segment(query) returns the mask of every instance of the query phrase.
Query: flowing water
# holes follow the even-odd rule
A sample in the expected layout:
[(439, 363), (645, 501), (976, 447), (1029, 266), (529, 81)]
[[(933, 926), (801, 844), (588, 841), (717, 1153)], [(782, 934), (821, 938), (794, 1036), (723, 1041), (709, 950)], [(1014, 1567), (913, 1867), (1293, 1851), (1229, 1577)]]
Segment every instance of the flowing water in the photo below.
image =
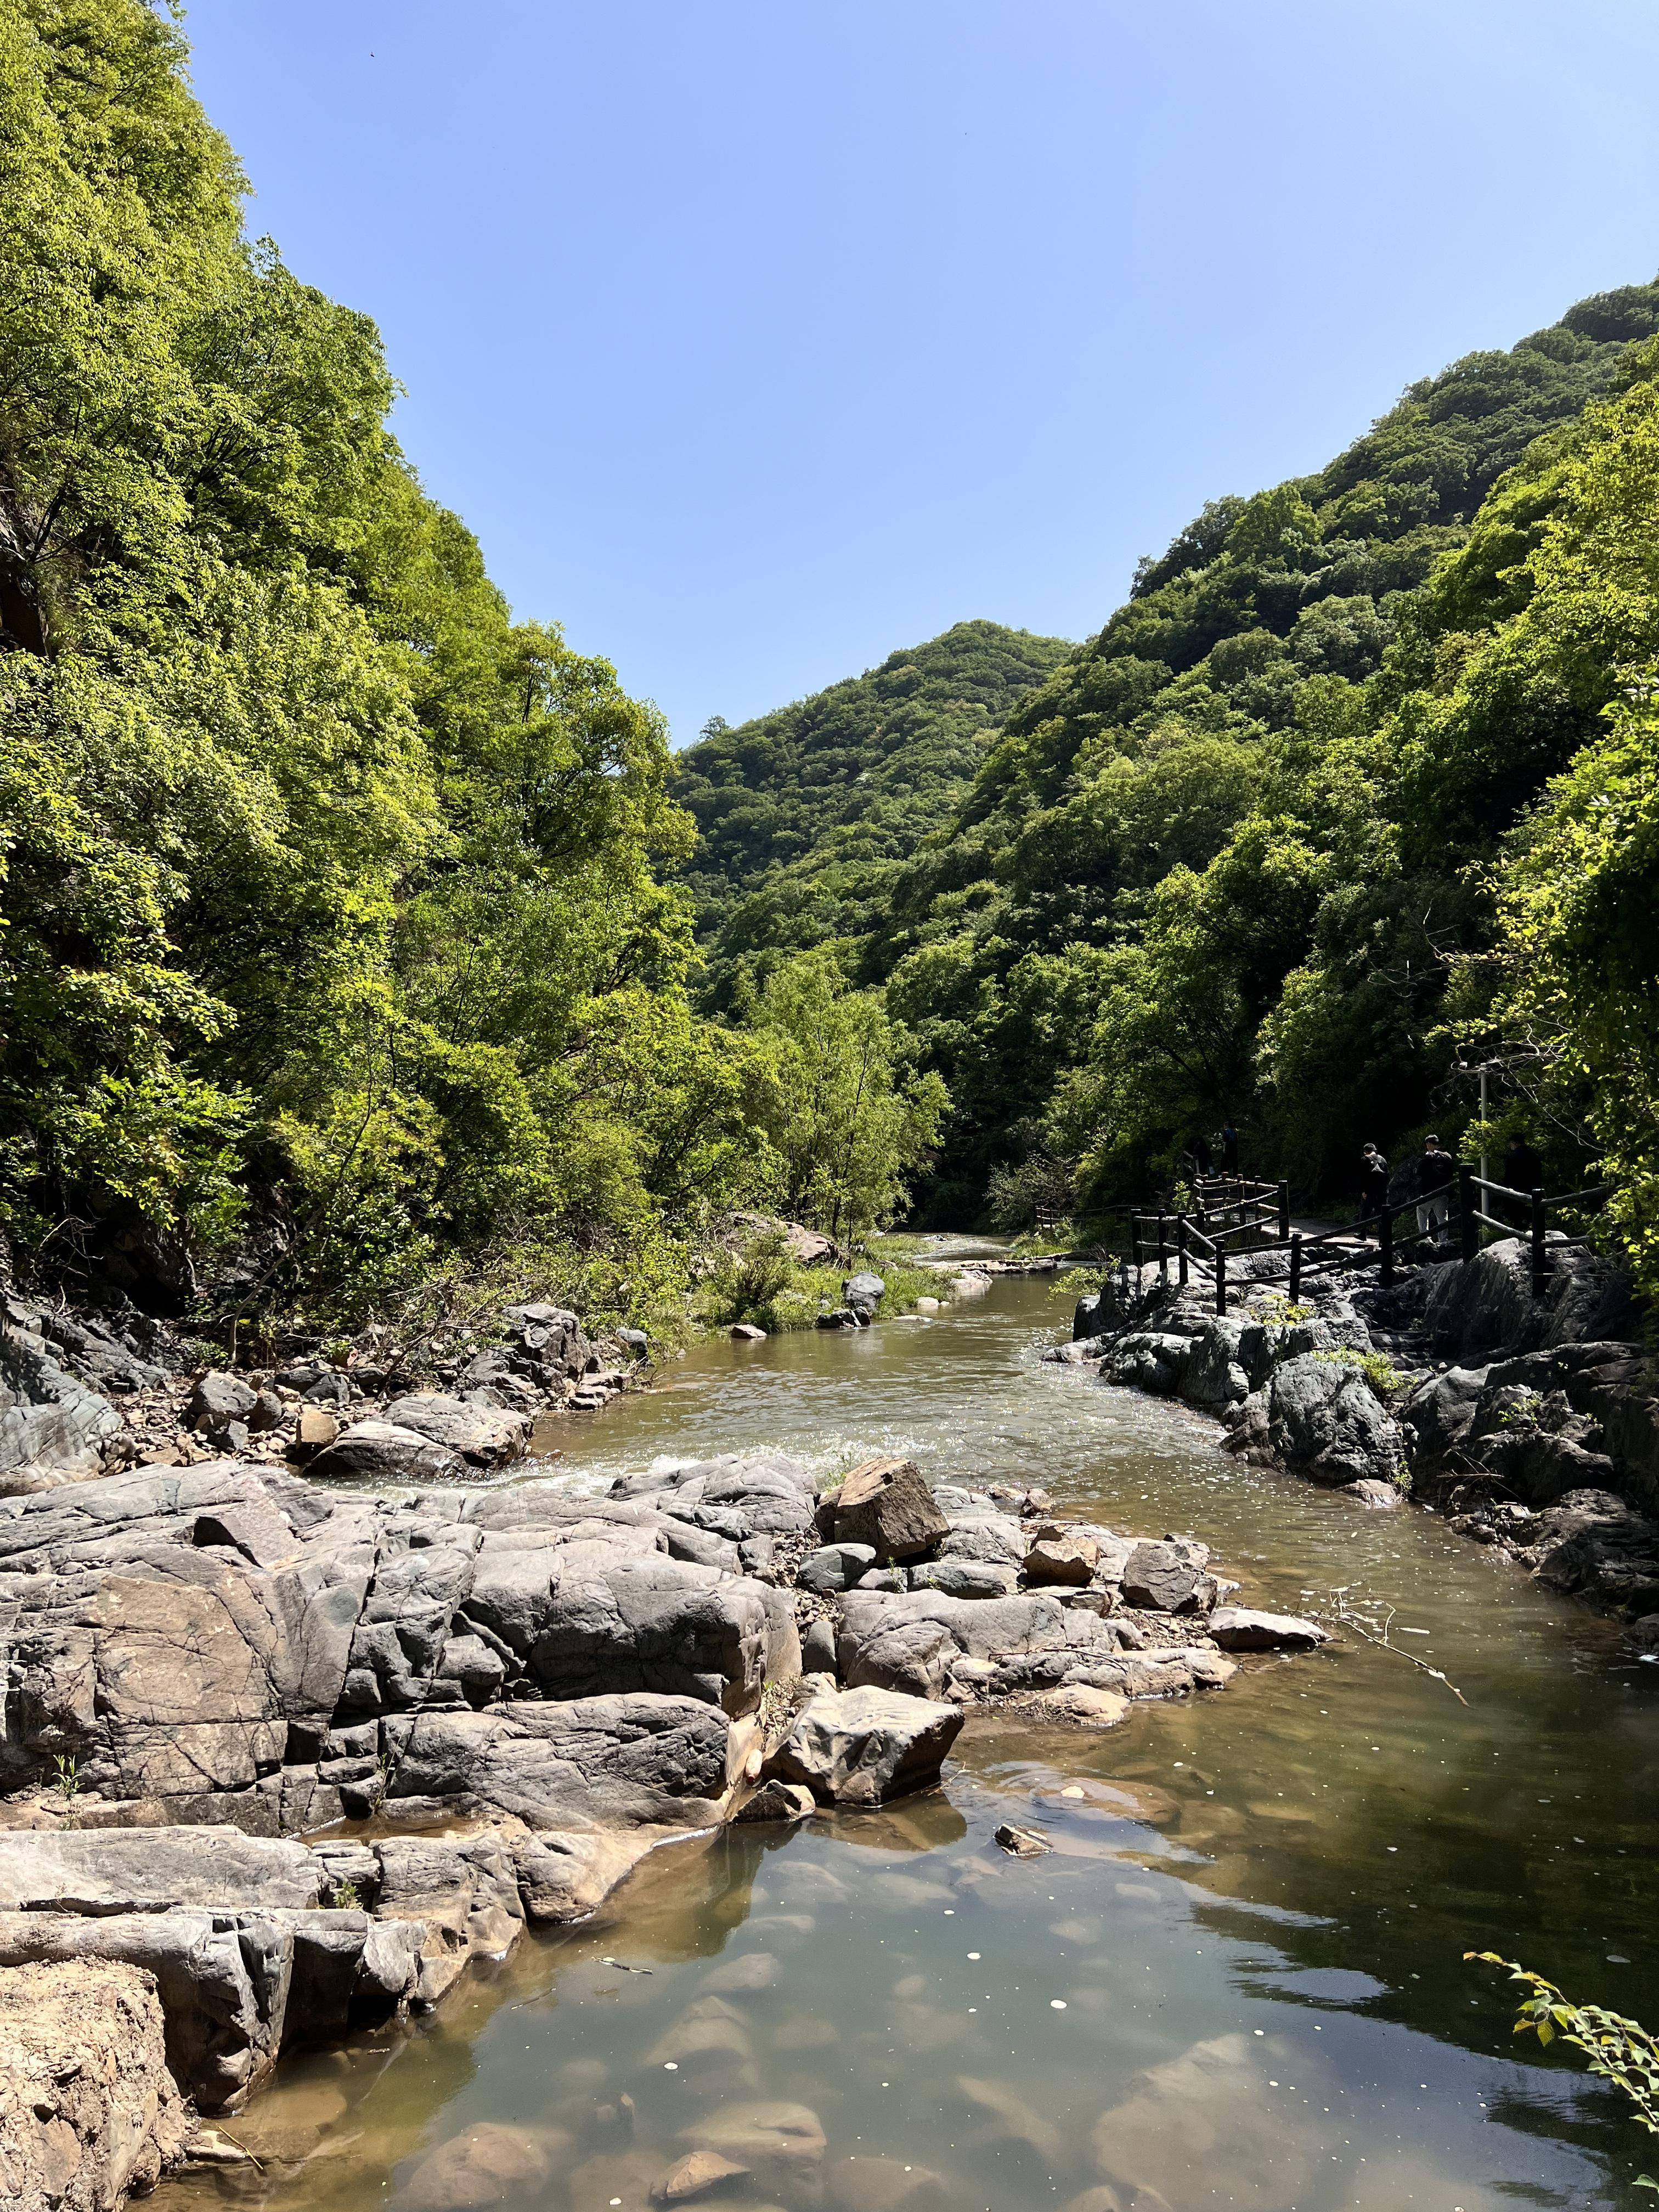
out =
[[(1644, 2141), (1619, 2097), (1559, 2055), (1512, 2039), (1507, 1982), (1461, 1954), (1490, 1948), (1547, 1972), (1577, 1998), (1656, 2020), (1652, 1802), (1659, 1671), (1626, 1662), (1613, 1632), (1411, 1510), (1381, 1515), (1220, 1455), (1212, 1424), (1037, 1358), (1066, 1327), (1070, 1303), (1048, 1281), (1008, 1278), (934, 1320), (700, 1349), (589, 1427), (558, 1424), (556, 1480), (587, 1490), (653, 1460), (773, 1444), (828, 1466), (878, 1451), (910, 1454), (939, 1479), (1041, 1482), (1060, 1508), (1138, 1534), (1199, 1534), (1253, 1602), (1297, 1610), (1341, 1591), (1374, 1622), (1392, 1613), (1393, 1652), (1351, 1638), (1313, 1657), (1253, 1660), (1223, 1692), (1133, 1711), (1110, 1734), (1040, 1729), (1008, 1717), (970, 1719), (939, 1791), (863, 1818), (821, 1819), (791, 1834), (746, 1828), (659, 1851), (589, 1926), (524, 1940), (507, 1961), (467, 1978), (435, 2014), (355, 2049), (285, 2063), (275, 2091), (231, 2129), (260, 2148), (264, 2166), (169, 2184), (165, 2212), (235, 2203), (302, 2212), (489, 2203), (556, 2212), (641, 2212), (670, 2159), (722, 2137), (734, 2104), (801, 2106), (747, 2181), (694, 2203), (1026, 2212), (1107, 2187), (1083, 2211), (1494, 2212), (1507, 2206), (1636, 2209)], [(477, 2130), (469, 2193), (410, 2178), (432, 2148)], [(1048, 1832), (1051, 1856), (1011, 1860), (991, 1836), (1010, 1817)]]

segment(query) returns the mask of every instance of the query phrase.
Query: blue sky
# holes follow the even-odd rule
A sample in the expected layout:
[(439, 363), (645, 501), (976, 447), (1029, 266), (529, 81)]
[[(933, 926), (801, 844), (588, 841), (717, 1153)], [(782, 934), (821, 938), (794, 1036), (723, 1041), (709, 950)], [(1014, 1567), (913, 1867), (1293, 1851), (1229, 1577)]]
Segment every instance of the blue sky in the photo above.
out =
[(296, 273), (378, 319), (406, 393), (397, 428), (430, 491), (465, 515), (519, 613), (553, 620), (663, 708), (680, 743), (716, 712), (736, 722), (975, 616), (1076, 638), (1101, 625), (1143, 552), (1159, 550), (1206, 498), (1318, 466), (1423, 373), (1551, 321), (1571, 300), (1659, 269), (1659, 8), (1638, 0), (195, 0), (186, 16), (198, 90), (251, 175), (252, 228), (275, 236)]

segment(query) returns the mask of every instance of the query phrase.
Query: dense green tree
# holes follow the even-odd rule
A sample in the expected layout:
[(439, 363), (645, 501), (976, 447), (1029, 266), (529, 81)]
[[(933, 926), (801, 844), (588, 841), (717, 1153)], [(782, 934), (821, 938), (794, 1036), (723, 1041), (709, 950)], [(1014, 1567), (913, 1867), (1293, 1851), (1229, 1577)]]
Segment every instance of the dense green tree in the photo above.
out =
[(1634, 635), (1624, 595), (1594, 590), (1556, 617), (1547, 651), (1530, 634), (1477, 652), (1472, 642), (1526, 604), (1530, 554), (1558, 507), (1597, 405), (1632, 369), (1631, 344), (1659, 327), (1659, 285), (1599, 296), (1507, 352), (1474, 356), (1420, 386), (1326, 471), (1262, 493), (1212, 502), (1158, 560), (1141, 563), (1130, 598), (1095, 638), (1011, 709), (953, 823), (894, 872), (885, 911), (862, 949), (862, 975), (882, 977), (956, 1103), (928, 1203), (955, 1216), (1024, 1145), (1083, 1158), (1086, 1188), (1099, 1200), (1137, 1193), (1168, 1172), (1191, 1138), (1236, 1117), (1258, 1164), (1318, 1187), (1345, 1171), (1363, 1136), (1390, 1142), (1431, 1111), (1450, 1054), (1437, 1034), (1451, 957), (1480, 950), (1492, 930), (1491, 903), (1471, 873), (1589, 736)]
[(393, 388), (373, 325), (295, 280), (271, 246), (246, 240), (237, 165), (187, 90), (179, 33), (137, 0), (0, 0), (0, 1221), (21, 1251), (185, 1289), (199, 1257), (239, 1232), (260, 1251), (267, 1291), (354, 1307), (446, 1255), (519, 1235), (621, 1252), (691, 1232), (708, 1208), (753, 1194), (769, 1156), (748, 1120), (758, 1079), (754, 1045), (693, 1015), (684, 988), (691, 946), (688, 901), (658, 878), (689, 851), (692, 825), (672, 799), (661, 721), (550, 629), (513, 623), (465, 528), (425, 498), (386, 427)]
[(860, 945), (880, 909), (895, 869), (929, 833), (943, 826), (969, 787), (991, 738), (1011, 705), (1072, 650), (1066, 643), (985, 622), (964, 622), (926, 644), (891, 654), (878, 668), (735, 728), (716, 717), (678, 758), (674, 793), (696, 822), (700, 842), (681, 872), (695, 898), (707, 965), (702, 989), (708, 1004), (725, 1008), (777, 950), (834, 945), (850, 973), (858, 970)]
[(889, 1015), (879, 992), (854, 990), (832, 957), (821, 952), (797, 954), (775, 965), (749, 1015), (763, 1059), (767, 1079), (760, 1117), (782, 1166), (779, 1190), (787, 1212), (844, 1243), (890, 1222), (908, 1199), (910, 1177), (937, 1142), (948, 1099), (938, 1073), (915, 1072), (910, 1040)]

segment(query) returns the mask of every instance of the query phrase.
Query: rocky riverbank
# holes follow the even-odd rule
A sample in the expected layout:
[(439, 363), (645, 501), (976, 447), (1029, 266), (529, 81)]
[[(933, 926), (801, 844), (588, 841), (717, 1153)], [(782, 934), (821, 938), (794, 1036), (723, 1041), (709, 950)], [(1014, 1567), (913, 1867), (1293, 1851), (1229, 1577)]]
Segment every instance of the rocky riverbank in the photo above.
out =
[(1046, 1356), (1093, 1365), (1108, 1382), (1179, 1398), (1224, 1423), (1223, 1449), (1253, 1464), (1275, 1467), (1346, 1491), (1362, 1504), (1382, 1509), (1411, 1499), (1445, 1513), (1458, 1530), (1524, 1566), (1544, 1583), (1627, 1618), (1638, 1644), (1659, 1650), (1659, 1401), (1626, 1277), (1609, 1261), (1557, 1243), (1546, 1296), (1533, 1298), (1528, 1246), (1519, 1238), (1495, 1243), (1472, 1261), (1426, 1265), (1385, 1290), (1339, 1273), (1309, 1274), (1297, 1308), (1287, 1304), (1288, 1254), (1270, 1248), (1233, 1262), (1243, 1306), (1222, 1317), (1207, 1310), (1210, 1285), (1168, 1282), (1154, 1265), (1079, 1300), (1071, 1341)]
[(437, 2002), (475, 1956), (501, 1956), (530, 1923), (571, 1921), (596, 1911), (641, 1857), (739, 1820), (798, 1820), (821, 1808), (866, 1809), (934, 1783), (969, 1710), (1006, 1700), (1076, 1725), (1114, 1725), (1133, 1701), (1222, 1686), (1247, 1651), (1308, 1649), (1325, 1639), (1314, 1624), (1246, 1612), (1194, 1536), (1136, 1537), (1059, 1518), (1041, 1494), (927, 1484), (910, 1462), (874, 1461), (823, 1490), (799, 1462), (755, 1454), (621, 1478), (601, 1500), (565, 1497), (546, 1484), (374, 1492), (240, 1460), (132, 1469), (0, 1500), (0, 1636), (7, 1662), (0, 1802), (0, 1972), (110, 1961), (151, 1978), (163, 2014), (167, 2078), (204, 2115), (238, 2111), (295, 2043), (333, 2040)]
[(546, 1414), (596, 1413), (646, 1373), (647, 1341), (639, 1330), (591, 1341), (574, 1312), (544, 1304), (511, 1304), (471, 1329), (406, 1347), (359, 1346), (343, 1358), (297, 1352), (277, 1366), (225, 1371), (203, 1364), (202, 1350), (131, 1306), (76, 1314), (55, 1300), (8, 1296), (0, 1308), (0, 1495), (21, 1494), (83, 1480), (133, 1466), (187, 1466), (232, 1458), (261, 1467), (318, 1462), (318, 1473), (394, 1480), (461, 1480), (507, 1468), (526, 1454), (535, 1422)]

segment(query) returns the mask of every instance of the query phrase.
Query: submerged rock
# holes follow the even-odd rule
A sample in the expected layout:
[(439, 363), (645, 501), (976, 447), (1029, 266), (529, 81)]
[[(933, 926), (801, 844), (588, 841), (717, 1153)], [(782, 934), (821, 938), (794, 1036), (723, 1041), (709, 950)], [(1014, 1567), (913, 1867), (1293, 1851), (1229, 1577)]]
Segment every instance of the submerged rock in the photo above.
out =
[(500, 2204), (537, 2190), (548, 2180), (558, 2154), (568, 2148), (570, 2139), (561, 2130), (480, 2123), (446, 2142), (424, 2157), (393, 2200), (398, 2212), (474, 2212), (474, 2209)]

